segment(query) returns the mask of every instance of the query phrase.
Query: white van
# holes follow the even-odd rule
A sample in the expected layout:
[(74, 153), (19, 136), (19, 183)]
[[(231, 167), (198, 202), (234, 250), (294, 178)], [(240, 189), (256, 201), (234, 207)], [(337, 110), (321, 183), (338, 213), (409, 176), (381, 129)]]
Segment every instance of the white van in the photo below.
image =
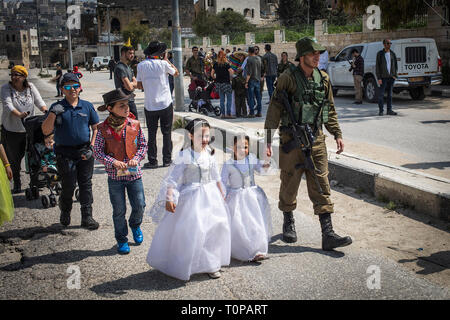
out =
[[(423, 100), (425, 97), (424, 88), (442, 83), (442, 74), (441, 72), (442, 62), (438, 52), (435, 40), (431, 38), (410, 38), (406, 39), (391, 40), (391, 50), (396, 53), (398, 65), (398, 77), (395, 82), (393, 90), (395, 94), (407, 89), (414, 100)], [(352, 60), (351, 51), (356, 48), (364, 59), (364, 74), (363, 81), (364, 95), (369, 102), (377, 102), (378, 98), (378, 83), (376, 75), (376, 57), (378, 52), (384, 48), (382, 42), (377, 42), (356, 44), (348, 46), (341, 50), (335, 57), (331, 57), (327, 70), (331, 80), (334, 95), (336, 95), (339, 89), (354, 89), (352, 72), (349, 72), (350, 62)]]
[(108, 68), (109, 60), (110, 62), (110, 57), (108, 56), (100, 56), (92, 58), (93, 60), (93, 68), (98, 71), (102, 69), (103, 68)]

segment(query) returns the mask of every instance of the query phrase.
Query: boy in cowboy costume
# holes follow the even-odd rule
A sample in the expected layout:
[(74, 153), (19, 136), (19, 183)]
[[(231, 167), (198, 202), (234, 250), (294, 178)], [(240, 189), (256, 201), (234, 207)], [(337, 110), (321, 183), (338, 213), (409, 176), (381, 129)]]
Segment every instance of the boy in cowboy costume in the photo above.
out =
[(126, 218), (126, 205), (125, 190), (127, 193), (132, 209), (129, 221), (135, 243), (139, 245), (143, 240), (143, 235), (140, 226), (142, 222), (145, 205), (145, 199), (141, 171), (139, 163), (144, 159), (147, 149), (147, 144), (139, 123), (130, 112), (128, 103), (129, 99), (134, 97), (133, 93), (127, 95), (119, 88), (103, 95), (104, 104), (96, 109), (100, 111), (109, 111), (110, 115), (98, 127), (98, 131), (94, 147), (94, 153), (95, 159), (104, 164), (108, 177), (109, 194), (113, 209), (113, 219), (116, 239), (118, 244), (118, 252), (123, 255), (130, 252), (127, 236), (128, 230)]

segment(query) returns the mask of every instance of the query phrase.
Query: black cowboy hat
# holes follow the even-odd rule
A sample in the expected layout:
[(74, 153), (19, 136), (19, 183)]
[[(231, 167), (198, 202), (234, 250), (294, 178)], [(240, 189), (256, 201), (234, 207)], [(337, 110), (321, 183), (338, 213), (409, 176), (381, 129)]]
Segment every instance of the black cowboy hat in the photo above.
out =
[(130, 95), (125, 94), (121, 88), (118, 88), (103, 95), (104, 105), (99, 106), (97, 109), (99, 111), (103, 111), (107, 110), (107, 106), (110, 105), (110, 106), (119, 101), (128, 100), (135, 97), (134, 93), (128, 94)]
[(144, 50), (144, 54), (147, 56), (159, 56), (163, 54), (167, 49), (167, 45), (165, 43), (157, 41), (153, 41), (149, 43), (148, 47)]

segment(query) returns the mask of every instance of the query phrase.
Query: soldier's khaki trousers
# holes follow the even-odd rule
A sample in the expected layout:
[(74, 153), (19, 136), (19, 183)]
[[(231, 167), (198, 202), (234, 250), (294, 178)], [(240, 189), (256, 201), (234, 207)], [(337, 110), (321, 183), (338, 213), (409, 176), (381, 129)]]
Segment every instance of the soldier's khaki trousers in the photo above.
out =
[[(323, 191), (323, 196), (319, 191), (314, 180), (313, 174), (308, 170), (301, 168), (295, 170), (295, 165), (299, 163), (304, 164), (305, 159), (300, 149), (295, 149), (287, 154), (282, 151), (281, 146), (279, 152), (281, 175), (280, 173), (281, 183), (279, 197), (279, 209), (284, 212), (295, 211), (297, 204), (297, 196), (302, 176), (305, 172), (308, 194), (313, 206), (315, 215), (326, 213), (334, 213), (333, 204), (330, 198), (330, 188), (328, 178), (328, 167), (327, 152), (324, 134), (318, 136), (317, 140), (313, 146), (312, 153), (313, 158), (316, 168), (320, 170), (320, 174), (317, 174), (319, 182)], [(285, 135), (280, 138), (284, 141)]]

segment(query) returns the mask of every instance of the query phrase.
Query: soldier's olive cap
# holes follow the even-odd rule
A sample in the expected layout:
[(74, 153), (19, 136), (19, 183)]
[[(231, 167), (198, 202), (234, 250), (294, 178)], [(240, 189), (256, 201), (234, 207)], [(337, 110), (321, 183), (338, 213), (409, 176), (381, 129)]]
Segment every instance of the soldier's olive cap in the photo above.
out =
[(305, 38), (300, 39), (296, 44), (297, 55), (296, 56), (295, 61), (299, 61), (300, 57), (315, 51), (319, 51), (321, 54), (327, 50), (322, 46), (315, 40), (308, 37), (303, 37)]

